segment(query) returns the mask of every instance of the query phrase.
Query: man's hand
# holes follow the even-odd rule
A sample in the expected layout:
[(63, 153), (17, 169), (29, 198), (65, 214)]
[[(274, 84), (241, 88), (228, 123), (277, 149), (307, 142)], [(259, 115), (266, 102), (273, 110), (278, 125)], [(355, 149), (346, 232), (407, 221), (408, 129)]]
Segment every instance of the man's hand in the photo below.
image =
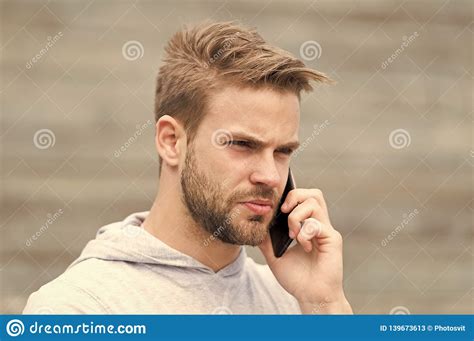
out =
[(344, 295), (343, 286), (343, 266), (342, 237), (340, 233), (333, 228), (330, 222), (327, 207), (322, 192), (318, 189), (305, 189), (297, 188), (289, 192), (281, 209), (284, 213), (290, 213), (288, 219), (290, 237), (297, 240), (298, 244), (291, 248), (279, 259), (274, 256), (269, 234), (259, 247), (265, 257), (270, 268), (281, 286), (297, 299), (303, 313), (308, 314), (352, 314), (352, 310)]

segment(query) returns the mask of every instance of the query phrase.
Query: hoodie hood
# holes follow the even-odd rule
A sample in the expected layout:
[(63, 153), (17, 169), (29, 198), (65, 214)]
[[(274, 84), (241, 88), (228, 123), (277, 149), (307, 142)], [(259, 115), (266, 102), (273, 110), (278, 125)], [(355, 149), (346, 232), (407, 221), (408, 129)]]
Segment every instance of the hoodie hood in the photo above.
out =
[[(216, 274), (212, 269), (189, 256), (171, 247), (152, 235), (143, 228), (142, 224), (150, 211), (135, 213), (130, 215), (122, 221), (106, 225), (100, 228), (97, 233), (96, 238), (88, 243), (79, 257), (70, 265), (68, 269), (72, 268), (82, 262), (91, 258), (110, 261), (118, 261), (145, 264), (152, 266), (157, 265), (175, 267), (212, 274)], [(235, 261), (217, 272), (221, 276), (231, 276), (240, 273), (243, 269), (247, 257), (244, 247), (241, 247), (239, 255)]]

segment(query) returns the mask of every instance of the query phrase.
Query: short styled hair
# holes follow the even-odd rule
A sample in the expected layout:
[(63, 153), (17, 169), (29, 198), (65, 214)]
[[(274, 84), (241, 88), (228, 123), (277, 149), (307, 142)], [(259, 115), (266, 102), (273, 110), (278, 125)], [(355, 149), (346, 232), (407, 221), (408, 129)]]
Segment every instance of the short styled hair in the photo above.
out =
[(300, 98), (301, 90), (312, 91), (311, 81), (320, 82), (332, 82), (325, 74), (306, 67), (303, 62), (286, 51), (268, 44), (254, 29), (246, 28), (234, 22), (205, 22), (191, 27), (185, 27), (173, 35), (165, 48), (166, 54), (158, 73), (155, 97), (155, 121), (164, 115), (169, 115), (181, 122), (187, 134), (187, 143), (191, 142), (205, 113), (209, 97), (213, 90), (220, 89), (226, 85), (234, 85), (245, 87), (268, 87), (277, 91), (287, 91), (295, 93)]

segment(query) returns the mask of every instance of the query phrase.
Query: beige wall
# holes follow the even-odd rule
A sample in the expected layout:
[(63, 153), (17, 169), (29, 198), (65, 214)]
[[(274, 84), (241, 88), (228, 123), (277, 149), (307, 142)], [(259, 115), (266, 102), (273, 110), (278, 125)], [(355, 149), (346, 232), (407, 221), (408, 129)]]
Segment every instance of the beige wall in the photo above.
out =
[[(2, 1), (1, 125), (2, 197), (0, 228), (1, 313), (20, 313), (28, 295), (63, 272), (101, 225), (123, 219), (128, 213), (149, 209), (157, 186), (157, 161), (151, 124), (130, 147), (117, 158), (114, 154), (147, 120), (152, 119), (154, 80), (167, 38), (183, 24), (209, 18), (217, 20), (238, 19), (257, 28), (266, 39), (300, 56), (300, 48), (306, 41), (317, 41), (322, 48), (320, 57), (306, 62), (310, 66), (326, 72), (339, 82), (334, 86), (322, 88), (303, 98), (300, 140), (306, 145), (292, 164), (299, 187), (321, 187), (329, 204), (332, 221), (345, 237), (345, 288), (356, 313), (389, 313), (393, 307), (404, 306), (412, 313), (473, 313), (472, 224), (472, 169), (474, 161), (472, 135), (472, 4), (468, 1), (242, 1), (168, 1), (89, 1)], [(139, 40), (145, 53), (135, 61), (126, 60), (121, 52), (125, 42)], [(54, 133), (54, 145), (42, 150), (34, 144), (34, 135), (43, 128)], [(33, 243), (26, 243), (53, 214), (63, 212)], [(386, 245), (381, 242), (392, 232), (396, 235)], [(390, 144), (390, 133), (397, 134), (403, 130)], [(249, 250), (260, 261), (257, 250)], [(50, 47), (41, 53), (51, 37)], [(395, 58), (383, 65), (393, 53)], [(39, 53), (39, 60), (31, 61)]]

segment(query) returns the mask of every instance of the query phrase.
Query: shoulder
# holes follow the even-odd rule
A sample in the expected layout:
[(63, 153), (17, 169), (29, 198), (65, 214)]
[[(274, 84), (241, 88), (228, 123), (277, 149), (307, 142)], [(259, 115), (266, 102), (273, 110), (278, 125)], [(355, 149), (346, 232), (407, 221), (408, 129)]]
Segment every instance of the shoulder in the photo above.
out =
[(55, 279), (41, 287), (29, 296), (22, 314), (105, 314), (109, 313), (108, 307), (102, 302), (100, 292), (102, 288), (107, 286), (106, 282), (114, 266), (109, 262), (96, 259), (90, 259), (80, 263), (69, 269)]

